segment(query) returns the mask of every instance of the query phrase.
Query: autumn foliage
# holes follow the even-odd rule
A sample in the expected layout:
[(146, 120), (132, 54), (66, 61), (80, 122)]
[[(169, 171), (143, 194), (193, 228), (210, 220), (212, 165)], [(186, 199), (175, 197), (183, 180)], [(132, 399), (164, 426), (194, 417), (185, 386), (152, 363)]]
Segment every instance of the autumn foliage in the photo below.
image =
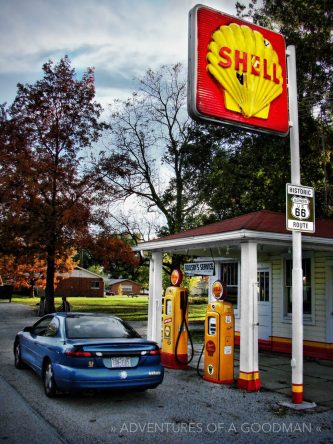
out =
[[(90, 237), (90, 226), (96, 226), (104, 220), (99, 209), (113, 196), (103, 190), (103, 178), (99, 172), (98, 163), (94, 157), (94, 146), (106, 125), (100, 119), (102, 108), (95, 100), (94, 70), (89, 67), (79, 80), (67, 56), (56, 65), (50, 61), (43, 66), (44, 78), (31, 85), (18, 84), (18, 92), (11, 107), (1, 107), (0, 122), (0, 253), (3, 261), (11, 257), (11, 270), (16, 276), (16, 281), (23, 280), (18, 276), (40, 274), (40, 279), (45, 280), (45, 314), (54, 310), (54, 285), (59, 258), (65, 257), (69, 249), (73, 247), (78, 249), (82, 240)], [(115, 174), (126, 174), (119, 162), (113, 169)]]
[(133, 252), (130, 246), (120, 238), (116, 236), (111, 236), (105, 233), (100, 233), (100, 234), (89, 240), (86, 246), (95, 263), (101, 264), (106, 271), (112, 270), (114, 266), (127, 264), (127, 266), (133, 268), (139, 266), (139, 258)]
[[(0, 106), (0, 273), (4, 281), (12, 281), (17, 286), (45, 286), (45, 314), (54, 311), (54, 294), (58, 271), (72, 271), (75, 265), (71, 258), (71, 249), (81, 250), (88, 247), (91, 256), (108, 270), (118, 262), (133, 268), (137, 262), (129, 246), (118, 237), (103, 234), (91, 235), (91, 227), (104, 229), (107, 216), (103, 209), (115, 198), (123, 197), (124, 193), (109, 185), (106, 189), (105, 174), (101, 166), (105, 159), (102, 152), (98, 153), (95, 145), (107, 125), (101, 121), (102, 107), (95, 101), (94, 70), (89, 67), (79, 80), (68, 57), (64, 57), (57, 65), (50, 61), (43, 65), (43, 78), (34, 84), (18, 84), (16, 98), (10, 107)], [(117, 155), (108, 169), (108, 180), (113, 177), (123, 177), (130, 174), (133, 166), (124, 155)]]
[[(23, 256), (17, 257), (13, 255), (0, 255), (0, 275), (3, 281), (10, 283), (14, 286), (14, 289), (19, 290), (24, 288), (28, 288), (31, 296), (34, 296), (34, 287), (46, 288), (46, 276), (47, 264), (46, 260), (37, 256)], [(77, 264), (73, 259), (74, 251), (70, 250), (66, 256), (56, 258), (55, 265), (55, 270), (54, 285), (57, 286), (58, 282), (58, 273), (71, 273)]]

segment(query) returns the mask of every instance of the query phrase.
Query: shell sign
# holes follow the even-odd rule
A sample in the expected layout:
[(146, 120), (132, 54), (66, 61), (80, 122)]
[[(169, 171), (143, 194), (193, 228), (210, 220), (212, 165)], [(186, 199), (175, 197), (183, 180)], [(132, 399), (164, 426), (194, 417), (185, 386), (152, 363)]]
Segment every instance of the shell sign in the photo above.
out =
[(190, 12), (189, 63), (189, 83), (188, 106), (189, 113), (193, 118), (235, 125), (248, 129), (274, 133), (280, 135), (287, 135), (289, 128), (287, 86), (286, 75), (286, 55), (284, 38), (279, 34), (201, 5), (197, 5)]

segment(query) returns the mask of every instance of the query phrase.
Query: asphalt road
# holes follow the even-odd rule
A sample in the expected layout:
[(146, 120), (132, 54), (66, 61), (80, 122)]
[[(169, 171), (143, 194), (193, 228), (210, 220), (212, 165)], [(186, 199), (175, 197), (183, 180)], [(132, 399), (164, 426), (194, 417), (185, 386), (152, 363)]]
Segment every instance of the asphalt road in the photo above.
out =
[(293, 411), (281, 406), (278, 402), (288, 400), (282, 394), (264, 391), (252, 393), (240, 391), (233, 387), (216, 385), (205, 382), (198, 377), (194, 369), (186, 371), (167, 370), (163, 384), (156, 389), (142, 393), (133, 392), (123, 393), (89, 393), (78, 395), (61, 395), (55, 399), (49, 399), (44, 394), (42, 382), (31, 370), (15, 370), (13, 363), (12, 343), (16, 332), (25, 326), (30, 325), (37, 320), (29, 308), (19, 305), (0, 302), (0, 441), (12, 444), (67, 443), (71, 444), (100, 443), (215, 443), (219, 442), (238, 443), (268, 443), (333, 443), (333, 412), (318, 408), (314, 410), (302, 411)]

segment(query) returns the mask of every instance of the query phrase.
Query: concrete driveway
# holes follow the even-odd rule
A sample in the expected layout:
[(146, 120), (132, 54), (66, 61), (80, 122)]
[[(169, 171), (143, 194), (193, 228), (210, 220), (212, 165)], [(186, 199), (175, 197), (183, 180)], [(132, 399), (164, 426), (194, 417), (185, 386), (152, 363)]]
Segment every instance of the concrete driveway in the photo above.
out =
[[(269, 442), (286, 443), (332, 443), (333, 429), (333, 412), (326, 400), (314, 409), (303, 411), (292, 411), (282, 406), (281, 402), (291, 399), (282, 390), (289, 391), (289, 359), (275, 361), (278, 365), (277, 386), (254, 393), (243, 392), (232, 386), (222, 386), (205, 382), (198, 377), (193, 366), (186, 371), (166, 370), (164, 383), (156, 389), (144, 393), (132, 392), (104, 392), (75, 395), (61, 395), (55, 399), (49, 399), (44, 394), (41, 380), (30, 370), (17, 371), (13, 365), (12, 343), (16, 332), (26, 325), (30, 325), (37, 319), (29, 308), (16, 304), (0, 303), (0, 440), (10, 443), (38, 444), (43, 442), (79, 444), (92, 443), (188, 443), (195, 444), (223, 442), (234, 443), (265, 443)], [(274, 361), (267, 355), (261, 357), (261, 376), (263, 385), (268, 372), (272, 373), (269, 367)], [(265, 358), (267, 363), (264, 369)]]
[[(311, 403), (314, 402), (324, 408), (333, 409), (333, 361), (309, 358), (304, 358), (303, 367), (304, 395), (304, 400)], [(292, 374), (290, 362), (291, 356), (284, 354), (280, 354), (264, 351), (259, 353), (259, 365), (261, 385), (262, 391), (270, 391), (280, 393), (286, 395), (291, 401), (291, 374)], [(195, 344), (195, 352), (194, 359), (189, 365), (196, 370), (198, 358), (201, 352), (203, 344)], [(147, 326), (146, 322), (135, 322), (131, 324), (143, 335), (146, 335)], [(234, 374), (236, 379), (239, 372), (239, 348), (236, 347), (234, 365)], [(201, 360), (199, 369), (203, 370), (203, 363)], [(194, 329), (204, 328), (196, 324)], [(189, 328), (191, 331), (191, 323)]]

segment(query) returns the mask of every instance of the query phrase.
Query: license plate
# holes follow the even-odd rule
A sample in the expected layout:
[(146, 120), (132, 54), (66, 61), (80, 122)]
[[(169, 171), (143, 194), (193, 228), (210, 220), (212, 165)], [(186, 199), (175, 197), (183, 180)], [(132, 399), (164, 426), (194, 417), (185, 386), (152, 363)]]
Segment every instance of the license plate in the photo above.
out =
[(104, 365), (108, 368), (117, 368), (132, 367), (131, 358), (127, 357), (115, 357), (113, 358), (104, 358), (103, 361)]

